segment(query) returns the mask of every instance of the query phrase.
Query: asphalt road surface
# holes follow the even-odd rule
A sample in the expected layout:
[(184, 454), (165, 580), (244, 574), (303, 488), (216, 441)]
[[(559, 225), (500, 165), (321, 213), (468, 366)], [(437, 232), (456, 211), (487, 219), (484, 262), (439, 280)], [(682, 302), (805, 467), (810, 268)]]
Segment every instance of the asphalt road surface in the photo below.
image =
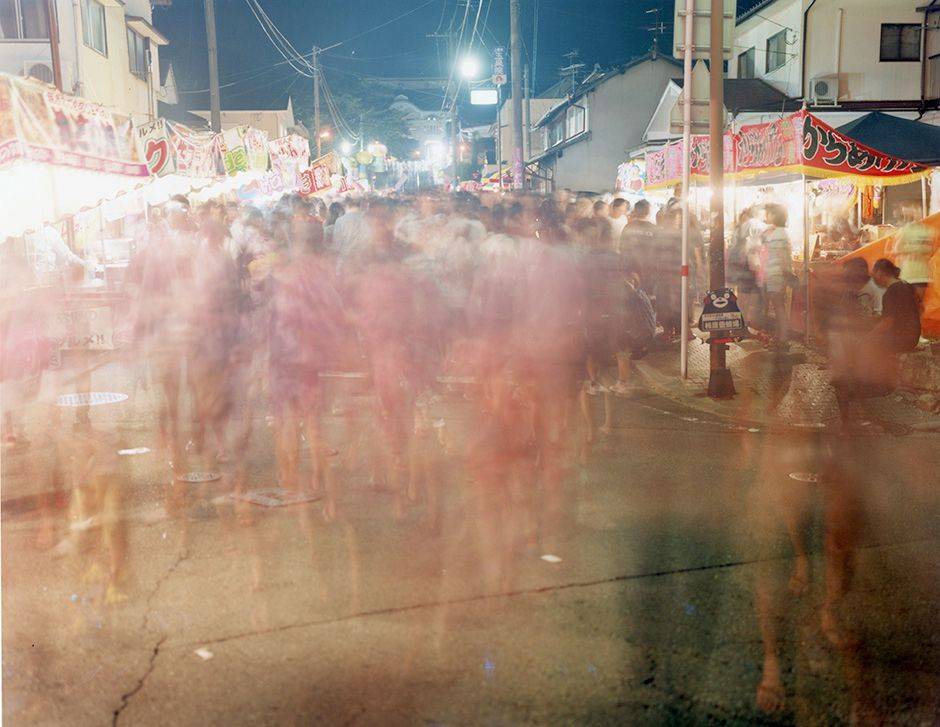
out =
[[(815, 432), (769, 433), (712, 420), (644, 391), (616, 401), (613, 431), (582, 452), (573, 444), (565, 454), (562, 491), (556, 499), (539, 486), (482, 487), (465, 466), (458, 443), (471, 436), (472, 406), (457, 391), (438, 404), (443, 436), (427, 435), (424, 462), (440, 494), (440, 521), (429, 518), (428, 488), (419, 489), (402, 519), (395, 519), (392, 496), (369, 460), (372, 432), (337, 414), (329, 426), (338, 441), (336, 518), (326, 521), (322, 500), (280, 507), (241, 504), (230, 498), (232, 476), (224, 463), (217, 481), (174, 487), (147, 408), (95, 407), (92, 425), (116, 449), (149, 448), (121, 459), (99, 489), (98, 509), (39, 497), (55, 483), (52, 454), (38, 433), (27, 451), (4, 452), (2, 537), (3, 717), (9, 725), (470, 724), (865, 724), (936, 724), (938, 704), (938, 469), (940, 449), (936, 435), (835, 437)], [(276, 486), (270, 427), (258, 413), (248, 480), (254, 488)], [(107, 581), (115, 553), (127, 553), (116, 582)], [(525, 527), (525, 512), (534, 513), (536, 526)]]

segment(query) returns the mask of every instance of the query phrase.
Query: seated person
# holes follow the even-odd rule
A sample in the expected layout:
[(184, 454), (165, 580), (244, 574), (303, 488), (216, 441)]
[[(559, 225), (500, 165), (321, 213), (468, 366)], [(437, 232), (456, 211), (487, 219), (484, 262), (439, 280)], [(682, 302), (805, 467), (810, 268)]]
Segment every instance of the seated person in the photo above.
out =
[(921, 335), (920, 314), (918, 299), (914, 286), (899, 279), (901, 270), (890, 261), (883, 258), (875, 263), (873, 269), (873, 280), (883, 291), (881, 319), (871, 334), (880, 338), (886, 349), (896, 354), (914, 350), (918, 344)]
[(866, 260), (859, 258), (854, 258), (845, 262), (843, 269), (843, 278), (853, 286), (854, 295), (861, 306), (867, 313), (874, 315), (880, 315), (882, 310), (882, 301), (885, 291), (875, 283), (870, 276)]

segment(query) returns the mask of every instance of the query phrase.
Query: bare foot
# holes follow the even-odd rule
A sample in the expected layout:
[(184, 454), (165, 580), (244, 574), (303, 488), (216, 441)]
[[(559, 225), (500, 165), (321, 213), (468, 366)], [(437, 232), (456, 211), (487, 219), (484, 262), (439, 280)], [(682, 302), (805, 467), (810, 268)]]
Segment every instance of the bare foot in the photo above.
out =
[(835, 647), (839, 649), (845, 649), (857, 646), (858, 642), (856, 638), (839, 624), (838, 620), (832, 610), (830, 606), (823, 606), (821, 610), (820, 624), (822, 632), (828, 641)]
[(758, 706), (762, 711), (769, 712), (777, 712), (782, 710), (785, 706), (785, 694), (781, 685), (777, 684), (769, 684), (762, 681), (757, 688), (756, 702)]
[(128, 595), (121, 589), (112, 583), (107, 586), (104, 602), (108, 605), (113, 605), (125, 602), (128, 600)]
[(610, 435), (612, 431), (612, 427), (608, 424), (604, 424), (603, 426), (599, 427), (598, 432), (601, 436), (606, 436)]
[(785, 693), (782, 683), (779, 662), (774, 654), (765, 655), (763, 667), (763, 676), (757, 688), (756, 701), (759, 708), (766, 712), (777, 712), (783, 709), (785, 705)]

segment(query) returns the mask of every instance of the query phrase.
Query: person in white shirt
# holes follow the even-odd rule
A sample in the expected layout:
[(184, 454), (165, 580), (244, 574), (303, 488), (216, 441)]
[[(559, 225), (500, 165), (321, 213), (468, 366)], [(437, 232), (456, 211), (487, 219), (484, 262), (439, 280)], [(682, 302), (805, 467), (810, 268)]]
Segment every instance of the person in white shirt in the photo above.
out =
[(69, 249), (58, 230), (48, 223), (38, 232), (33, 235), (30, 241), (32, 245), (32, 263), (35, 272), (40, 279), (62, 272), (67, 265), (86, 266), (86, 261)]
[(610, 205), (608, 216), (611, 228), (612, 235), (612, 239), (618, 246), (621, 234), (628, 221), (628, 214), (630, 210), (630, 206), (627, 200), (620, 198), (615, 198)]

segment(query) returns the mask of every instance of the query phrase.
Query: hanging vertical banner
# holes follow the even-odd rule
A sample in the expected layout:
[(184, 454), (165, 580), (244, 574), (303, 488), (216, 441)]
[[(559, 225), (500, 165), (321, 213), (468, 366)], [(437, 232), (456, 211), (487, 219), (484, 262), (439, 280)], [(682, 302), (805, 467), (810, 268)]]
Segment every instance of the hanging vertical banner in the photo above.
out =
[(249, 171), (248, 158), (245, 142), (245, 127), (234, 127), (224, 131), (215, 138), (222, 160), (224, 170), (227, 175), (233, 176), (239, 172)]
[(202, 178), (208, 178), (216, 176), (217, 171), (216, 152), (213, 133), (208, 131), (196, 131), (182, 124), (168, 123), (176, 163), (177, 173), (188, 176)]
[(244, 141), (247, 154), (248, 170), (263, 172), (268, 170), (269, 166), (268, 139), (267, 133), (262, 130), (254, 128), (248, 128), (245, 133), (244, 137)]
[(160, 118), (134, 129), (134, 134), (139, 156), (144, 159), (151, 175), (160, 177), (176, 172), (175, 156), (165, 118)]
[(279, 176), (284, 189), (296, 189), (300, 184), (300, 176), (310, 165), (309, 141), (295, 134), (285, 136), (268, 141), (268, 147), (272, 172)]

